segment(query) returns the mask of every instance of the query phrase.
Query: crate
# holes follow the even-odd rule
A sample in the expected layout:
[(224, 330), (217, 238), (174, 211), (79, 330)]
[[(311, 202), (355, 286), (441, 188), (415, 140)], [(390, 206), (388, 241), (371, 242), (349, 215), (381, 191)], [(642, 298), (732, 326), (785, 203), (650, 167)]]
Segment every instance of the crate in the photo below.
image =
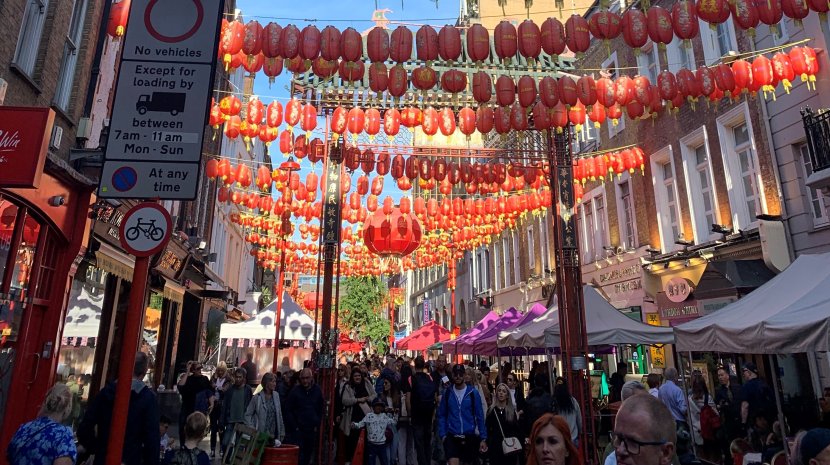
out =
[(272, 444), (273, 438), (268, 434), (259, 432), (255, 429), (242, 424), (236, 424), (233, 432), (234, 436), (232, 445), (223, 458), (223, 465), (260, 465), (263, 453), (266, 447)]

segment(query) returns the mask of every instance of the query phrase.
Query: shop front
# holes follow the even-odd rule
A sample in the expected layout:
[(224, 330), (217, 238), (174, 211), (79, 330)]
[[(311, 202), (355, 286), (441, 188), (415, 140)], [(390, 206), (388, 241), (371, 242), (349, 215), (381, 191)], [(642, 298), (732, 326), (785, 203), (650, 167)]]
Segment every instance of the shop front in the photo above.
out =
[(88, 215), (93, 186), (80, 176), (74, 176), (63, 169), (59, 160), (51, 160), (48, 153), (55, 112), (47, 108), (0, 107), (0, 132), (5, 136), (0, 157), (0, 420), (0, 450), (4, 450), (19, 425), (35, 417), (49, 387), (53, 384), (58, 363), (58, 348), (72, 279), (83, 255), (82, 249), (86, 244), (88, 229)]

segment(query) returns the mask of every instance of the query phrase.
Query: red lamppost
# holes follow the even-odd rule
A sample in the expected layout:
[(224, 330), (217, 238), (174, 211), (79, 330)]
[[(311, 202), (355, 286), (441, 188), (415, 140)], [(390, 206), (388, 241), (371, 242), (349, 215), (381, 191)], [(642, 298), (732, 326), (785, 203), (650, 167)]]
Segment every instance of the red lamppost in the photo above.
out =
[[(281, 200), (287, 203), (286, 207), (281, 216), (280, 227), (280, 262), (276, 294), (277, 299), (276, 303), (275, 318), (275, 334), (273, 348), (273, 372), (277, 374), (279, 365), (278, 357), (280, 338), (281, 314), (283, 299), (285, 267), (285, 238), (291, 231), (290, 217), (291, 213), (287, 206), (292, 202), (290, 198), (286, 199)], [(290, 156), (285, 162), (281, 163), (279, 169), (287, 174), (286, 178), (290, 181), (291, 173), (300, 169), (299, 164)], [(293, 195), (287, 187), (285, 194)]]

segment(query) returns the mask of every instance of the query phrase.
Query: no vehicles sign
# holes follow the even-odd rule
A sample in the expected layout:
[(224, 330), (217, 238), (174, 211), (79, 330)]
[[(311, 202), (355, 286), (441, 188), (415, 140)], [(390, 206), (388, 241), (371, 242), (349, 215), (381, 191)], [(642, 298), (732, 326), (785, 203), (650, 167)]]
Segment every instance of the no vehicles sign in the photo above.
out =
[(196, 197), (204, 132), (215, 67), (216, 48), (222, 10), (222, 0), (133, 0), (131, 4), (130, 21), (126, 35), (115, 96), (99, 193), (101, 198), (128, 198), (192, 200)]

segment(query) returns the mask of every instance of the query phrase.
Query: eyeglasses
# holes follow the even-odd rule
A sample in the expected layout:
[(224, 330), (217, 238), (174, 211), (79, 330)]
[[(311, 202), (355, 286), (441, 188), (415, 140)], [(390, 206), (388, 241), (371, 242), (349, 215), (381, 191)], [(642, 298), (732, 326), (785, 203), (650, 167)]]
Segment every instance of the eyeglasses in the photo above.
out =
[(626, 451), (629, 455), (639, 455), (641, 446), (661, 446), (667, 444), (667, 441), (640, 441), (630, 437), (625, 436), (621, 434), (612, 432), (610, 435), (613, 446), (617, 449), (623, 443)]
[(451, 375), (453, 375), (453, 377), (463, 377), (464, 375), (464, 373), (462, 372), (455, 372)]
[(516, 379), (514, 378), (508, 378), (507, 381), (508, 383), (515, 382), (516, 382)]

